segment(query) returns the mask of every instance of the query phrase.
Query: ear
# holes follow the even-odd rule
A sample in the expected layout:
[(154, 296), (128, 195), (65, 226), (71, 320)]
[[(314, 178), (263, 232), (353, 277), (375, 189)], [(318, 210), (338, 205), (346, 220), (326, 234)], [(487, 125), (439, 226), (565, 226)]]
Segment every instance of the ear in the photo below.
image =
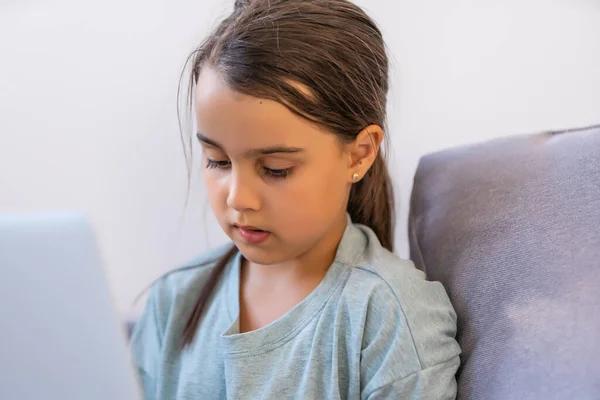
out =
[(379, 152), (384, 136), (383, 129), (377, 125), (370, 125), (361, 131), (357, 136), (354, 142), (348, 144), (347, 150), (350, 156), (349, 166), (349, 178), (351, 182), (356, 182), (363, 178), (373, 164)]

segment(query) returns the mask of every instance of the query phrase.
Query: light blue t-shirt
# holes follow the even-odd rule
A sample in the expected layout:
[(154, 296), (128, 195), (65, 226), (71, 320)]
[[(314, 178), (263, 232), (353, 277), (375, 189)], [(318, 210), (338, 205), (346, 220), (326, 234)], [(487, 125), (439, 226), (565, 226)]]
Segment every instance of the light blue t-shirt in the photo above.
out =
[(131, 345), (146, 399), (182, 400), (229, 399), (275, 400), (290, 399), (422, 399), (427, 400), (454, 399), (456, 395), (455, 374), (459, 365), (460, 348), (455, 340), (456, 315), (441, 284), (427, 281), (411, 262), (399, 259), (381, 246), (375, 235), (369, 228), (349, 223), (339, 246), (335, 260), (321, 283), (309, 296), (279, 319), (260, 329), (240, 334), (238, 330), (240, 255), (235, 256), (226, 269), (207, 307), (192, 345), (180, 352), (182, 331), (198, 295), (216, 261), (226, 251), (220, 250), (196, 260), (192, 266), (175, 270), (154, 284), (145, 310), (133, 332)]

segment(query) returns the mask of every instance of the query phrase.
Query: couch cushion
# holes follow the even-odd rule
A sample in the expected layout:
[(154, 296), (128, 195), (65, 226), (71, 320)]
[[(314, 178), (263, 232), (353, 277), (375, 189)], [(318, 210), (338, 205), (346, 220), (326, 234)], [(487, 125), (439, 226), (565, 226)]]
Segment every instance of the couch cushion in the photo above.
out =
[(436, 153), (422, 159), (415, 178), (409, 226), (411, 257), (430, 279), (442, 281), (448, 291), (459, 317), (459, 341), (463, 350), (463, 363), (458, 375), (459, 399), (545, 399), (600, 399), (600, 126), (583, 129), (512, 137)]

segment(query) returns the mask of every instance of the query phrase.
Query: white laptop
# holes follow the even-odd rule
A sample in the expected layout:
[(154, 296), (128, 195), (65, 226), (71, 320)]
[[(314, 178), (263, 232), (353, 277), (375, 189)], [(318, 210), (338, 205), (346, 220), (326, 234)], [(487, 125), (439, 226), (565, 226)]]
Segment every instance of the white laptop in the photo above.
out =
[(20, 216), (0, 216), (0, 400), (128, 400), (141, 398), (137, 380), (128, 351), (125, 329), (117, 316), (92, 229), (84, 217), (76, 214), (61, 213), (55, 214)]

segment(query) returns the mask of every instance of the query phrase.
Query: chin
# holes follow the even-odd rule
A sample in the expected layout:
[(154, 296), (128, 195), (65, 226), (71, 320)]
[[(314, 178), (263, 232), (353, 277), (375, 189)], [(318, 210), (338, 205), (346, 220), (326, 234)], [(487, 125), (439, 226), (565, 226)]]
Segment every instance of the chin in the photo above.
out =
[(254, 246), (243, 243), (236, 243), (237, 248), (245, 259), (254, 264), (262, 265), (266, 266), (281, 263), (289, 259), (289, 257), (286, 257), (282, 254), (272, 249), (264, 248), (259, 247), (261, 246)]

